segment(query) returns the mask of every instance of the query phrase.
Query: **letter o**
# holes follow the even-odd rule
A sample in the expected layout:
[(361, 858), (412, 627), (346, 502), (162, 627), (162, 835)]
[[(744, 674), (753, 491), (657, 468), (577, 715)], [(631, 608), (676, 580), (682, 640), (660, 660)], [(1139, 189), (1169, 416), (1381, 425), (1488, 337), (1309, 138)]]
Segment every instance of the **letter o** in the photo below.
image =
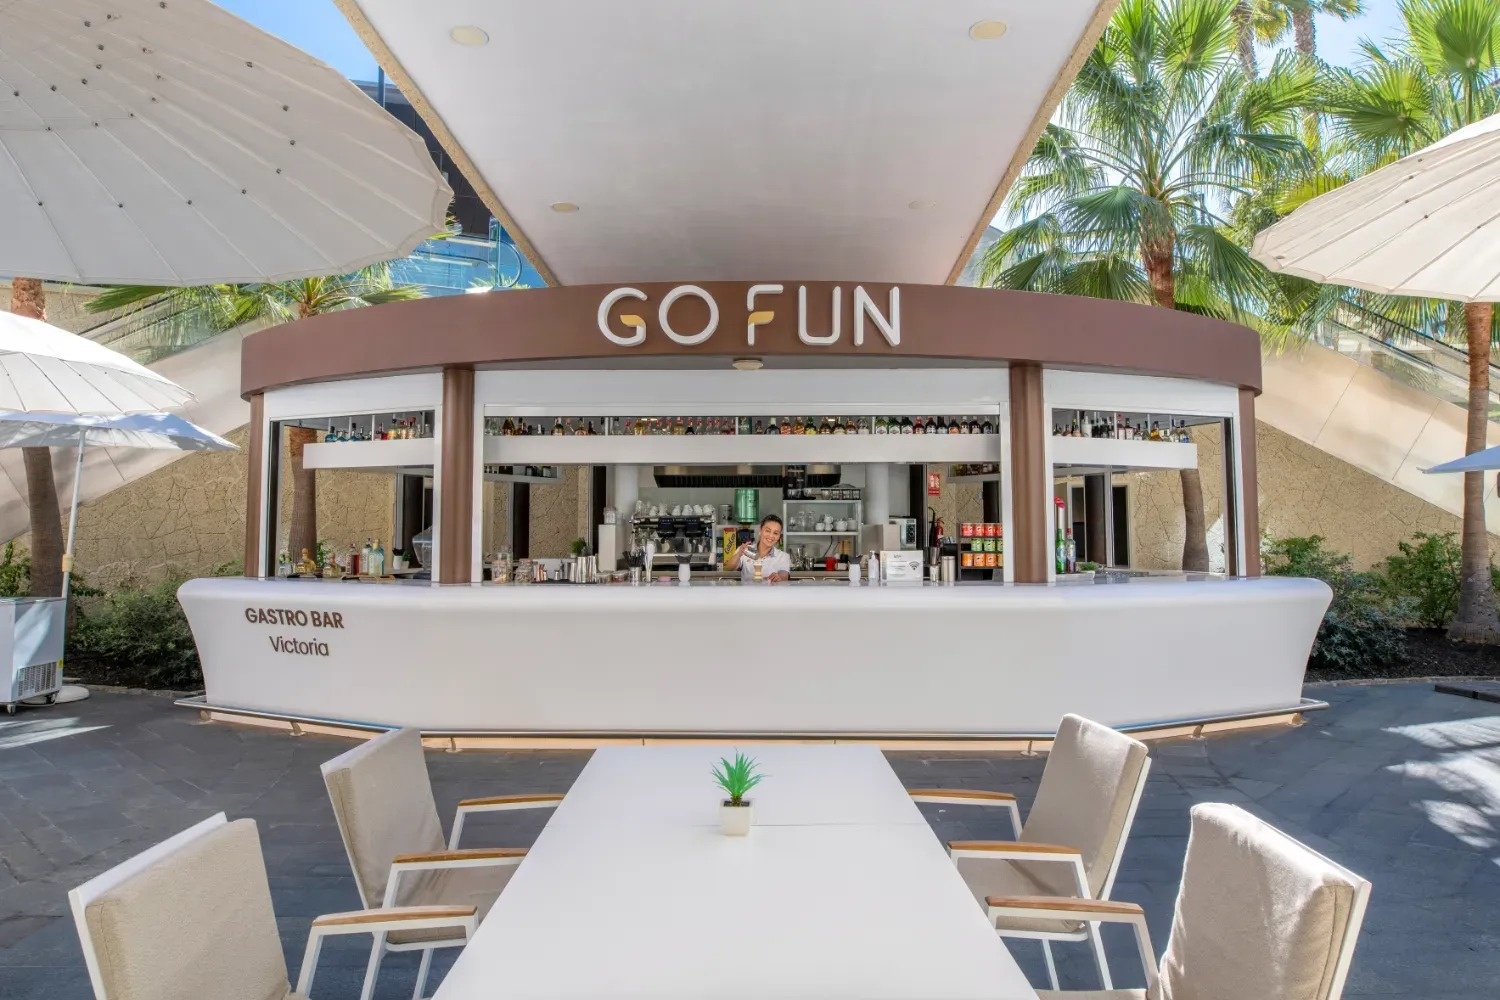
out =
[(648, 300), (646, 294), (636, 288), (625, 287), (612, 290), (600, 303), (597, 316), (599, 330), (608, 340), (617, 345), (626, 347), (637, 346), (644, 342), (646, 335), (644, 325), (636, 329), (633, 335), (625, 337), (614, 332), (609, 326), (609, 312), (616, 303), (626, 298), (632, 298), (644, 301)]
[[(677, 344), (684, 346), (695, 346), (708, 340), (716, 331), (719, 318), (719, 313), (716, 301), (707, 291), (696, 285), (683, 285), (675, 288), (665, 296), (659, 308), (659, 322), (664, 333)], [(686, 295), (694, 295), (706, 303), (709, 310), (709, 316), (707, 324), (703, 330), (694, 335), (682, 335), (674, 331), (669, 322), (668, 315), (670, 308), (677, 300)]]

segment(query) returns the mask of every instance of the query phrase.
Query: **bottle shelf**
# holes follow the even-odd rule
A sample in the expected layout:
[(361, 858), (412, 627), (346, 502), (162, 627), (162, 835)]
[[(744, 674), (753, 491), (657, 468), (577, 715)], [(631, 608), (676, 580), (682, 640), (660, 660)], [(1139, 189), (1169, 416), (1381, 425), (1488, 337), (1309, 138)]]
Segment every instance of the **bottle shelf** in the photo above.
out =
[(1082, 468), (1099, 468), (1110, 467), (1123, 471), (1133, 469), (1179, 470), (1197, 468), (1197, 446), (1193, 443), (1129, 440), (1120, 440), (1109, 438), (1077, 438), (1066, 436), (1053, 436), (1051, 440), (1052, 462), (1054, 466)]

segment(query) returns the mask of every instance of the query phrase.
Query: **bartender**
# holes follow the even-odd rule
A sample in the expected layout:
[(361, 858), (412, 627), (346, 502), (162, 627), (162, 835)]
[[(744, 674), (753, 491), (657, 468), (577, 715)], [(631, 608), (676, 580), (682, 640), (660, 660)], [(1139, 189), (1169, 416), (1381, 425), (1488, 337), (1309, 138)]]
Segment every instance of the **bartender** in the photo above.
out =
[(782, 536), (783, 527), (781, 519), (773, 514), (768, 514), (760, 521), (758, 535), (754, 541), (741, 544), (730, 557), (727, 567), (732, 571), (738, 568), (743, 583), (756, 582), (759, 566), (759, 581), (765, 583), (778, 583), (790, 580), (791, 562), (788, 553), (776, 547)]

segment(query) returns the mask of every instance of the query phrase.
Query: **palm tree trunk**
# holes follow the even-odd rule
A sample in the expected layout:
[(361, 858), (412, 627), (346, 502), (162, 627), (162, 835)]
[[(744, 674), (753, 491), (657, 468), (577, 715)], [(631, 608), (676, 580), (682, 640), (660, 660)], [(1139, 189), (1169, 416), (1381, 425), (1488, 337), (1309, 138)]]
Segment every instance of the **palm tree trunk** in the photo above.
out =
[[(61, 594), (63, 545), (60, 510), (49, 448), (23, 448), (31, 539), (30, 593), (33, 597), (57, 596)], [(45, 291), (40, 279), (12, 278), (11, 313), (45, 321)]]
[(303, 462), (304, 449), (307, 444), (317, 442), (317, 432), (309, 428), (292, 426), (286, 428), (286, 440), (292, 480), (292, 510), (289, 529), (288, 553), (294, 561), (299, 560), (304, 549), (310, 556), (316, 557), (317, 535), (316, 498), (316, 470), (305, 469)]
[[(1482, 472), (1465, 473), (1461, 552), (1461, 586), (1457, 613), (1447, 632), (1450, 639), (1471, 642), (1500, 643), (1500, 618), (1497, 613), (1490, 573), (1490, 554), (1484, 507), (1484, 480)], [(1466, 303), (1464, 312), (1469, 360), (1469, 386), (1466, 453), (1471, 454), (1488, 447), (1489, 369), (1493, 307), (1491, 303)]]
[[(1179, 475), (1184, 508), (1185, 526), (1183, 550), (1180, 565), (1182, 570), (1192, 572), (1208, 572), (1209, 566), (1206, 532), (1206, 517), (1200, 476), (1197, 469), (1182, 469)], [(1153, 239), (1143, 238), (1142, 258), (1150, 283), (1155, 303), (1161, 308), (1175, 309), (1175, 284), (1173, 268), (1173, 247), (1170, 237)]]
[(1316, 30), (1313, 10), (1311, 4), (1295, 4), (1290, 11), (1294, 34), (1295, 49), (1300, 55), (1310, 58), (1316, 57)]
[(1248, 78), (1254, 79), (1258, 74), (1253, 26), (1253, 14), (1251, 0), (1239, 0), (1231, 12), (1231, 18), (1235, 26), (1237, 53), (1243, 71)]

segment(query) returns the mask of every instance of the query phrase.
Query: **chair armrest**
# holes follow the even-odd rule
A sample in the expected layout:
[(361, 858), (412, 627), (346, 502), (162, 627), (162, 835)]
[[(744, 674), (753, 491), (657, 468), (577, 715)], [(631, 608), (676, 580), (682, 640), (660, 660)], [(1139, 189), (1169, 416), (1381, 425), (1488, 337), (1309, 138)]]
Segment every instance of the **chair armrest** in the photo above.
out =
[(400, 879), (406, 873), (426, 870), (455, 868), (518, 865), (527, 854), (527, 848), (477, 848), (428, 852), (398, 855), (391, 863), (386, 891), (383, 901), (383, 908), (391, 908), (397, 899)]
[(1016, 861), (1065, 863), (1071, 866), (1075, 879), (1075, 887), (1078, 897), (1087, 898), (1091, 896), (1086, 872), (1081, 854), (1077, 849), (1063, 845), (1034, 842), (969, 840), (965, 841), (950, 841), (948, 845), (950, 856), (955, 862), (961, 859), (982, 859)]
[(986, 903), (991, 910), (1005, 910), (1009, 915), (1069, 919), (1084, 919), (1108, 922), (1129, 922), (1134, 918), (1144, 916), (1143, 908), (1137, 904), (1124, 901), (1037, 896), (987, 896)]
[(1074, 921), (1128, 923), (1133, 927), (1149, 995), (1155, 995), (1158, 972), (1143, 909), (1137, 904), (1123, 901), (1037, 896), (988, 896), (985, 901), (991, 922), (1007, 917), (1026, 919), (1054, 919)]
[(457, 806), (449, 842), (449, 848), (457, 848), (468, 815), (476, 813), (508, 811), (526, 809), (555, 808), (563, 801), (564, 795), (560, 793), (537, 793), (473, 798), (462, 800)]
[(392, 931), (450, 928), (465, 942), (471, 939), (477, 927), (478, 911), (475, 906), (414, 906), (364, 910), (321, 915), (313, 920), (310, 930), (296, 989), (297, 994), (307, 998), (310, 994), (323, 939), (327, 937), (367, 933), (381, 936)]
[(1010, 793), (994, 791), (970, 789), (909, 789), (908, 793), (915, 801), (951, 804), (965, 804), (998, 806), (1016, 802), (1016, 796)]
[(472, 929), (478, 913), (476, 906), (412, 906), (362, 910), (321, 915), (314, 919), (311, 927), (326, 936), (406, 929), (422, 929), (451, 926), (457, 929)]
[(948, 843), (950, 854), (977, 857), (997, 857), (1030, 860), (1061, 860), (1067, 857), (1081, 857), (1081, 853), (1075, 848), (1064, 845), (1034, 842), (982, 840), (955, 840)]
[(467, 848), (397, 855), (392, 862), (392, 868), (400, 867), (409, 870), (417, 870), (425, 868), (460, 867), (501, 864), (518, 864), (528, 852), (528, 848)]

